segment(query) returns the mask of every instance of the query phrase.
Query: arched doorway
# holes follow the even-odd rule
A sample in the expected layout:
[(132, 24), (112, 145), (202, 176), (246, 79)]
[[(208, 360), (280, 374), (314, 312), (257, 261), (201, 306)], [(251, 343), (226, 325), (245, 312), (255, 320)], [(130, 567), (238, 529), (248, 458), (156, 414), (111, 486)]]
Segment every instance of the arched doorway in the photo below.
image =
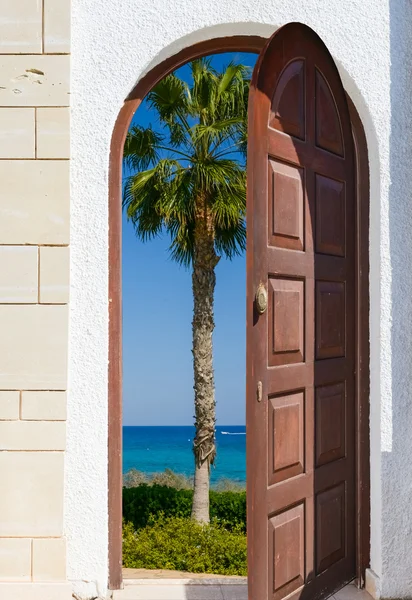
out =
[[(154, 85), (173, 70), (195, 58), (209, 54), (229, 51), (252, 52), (261, 52), (267, 41), (263, 38), (248, 36), (235, 36), (226, 38), (220, 38), (197, 44), (180, 52), (154, 68), (138, 83), (125, 102), (116, 122), (111, 144), (109, 190), (109, 434), (108, 438), (109, 458), (109, 587), (117, 590), (121, 585), (121, 577), (122, 475), (121, 429), (122, 425), (121, 390), (121, 183), (123, 146), (129, 123), (142, 100)], [(356, 574), (360, 585), (363, 584), (364, 571), (369, 563), (369, 401), (369, 340), (367, 324), (369, 299), (368, 275), (369, 180), (366, 142), (361, 122), (353, 105), (348, 99), (355, 151), (354, 177), (356, 181), (354, 225), (356, 232), (353, 251), (356, 265), (353, 281), (354, 289), (354, 315), (355, 330), (354, 339), (357, 350), (354, 360), (356, 374), (354, 396), (356, 418), (354, 422), (354, 462), (356, 469), (354, 499), (356, 505), (354, 529), (356, 562)]]

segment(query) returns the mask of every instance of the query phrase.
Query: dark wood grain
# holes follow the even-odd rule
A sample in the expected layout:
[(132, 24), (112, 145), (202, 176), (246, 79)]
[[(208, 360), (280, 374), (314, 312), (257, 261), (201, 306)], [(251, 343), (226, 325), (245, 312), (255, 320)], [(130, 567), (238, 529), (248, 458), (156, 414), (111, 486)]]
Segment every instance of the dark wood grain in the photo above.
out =
[[(247, 335), (247, 464), (249, 551), (249, 598), (278, 600), (291, 595), (313, 599), (327, 597), (355, 577), (357, 561), (356, 540), (356, 379), (357, 371), (356, 332), (357, 296), (355, 284), (356, 273), (357, 226), (354, 145), (346, 96), (336, 67), (324, 44), (312, 30), (300, 24), (290, 24), (278, 30), (261, 54), (253, 76), (249, 111), (247, 288), (248, 292)], [(253, 307), (254, 291), (261, 282), (268, 286), (268, 311), (257, 317)], [(263, 398), (259, 404), (253, 391), (262, 382)], [(334, 379), (325, 382), (325, 373), (330, 369)]]
[(351, 99), (347, 97), (351, 120), (355, 148), (356, 168), (357, 220), (357, 246), (356, 251), (357, 261), (356, 284), (357, 301), (356, 330), (357, 362), (356, 395), (357, 428), (356, 435), (357, 444), (356, 459), (357, 485), (357, 582), (359, 587), (364, 587), (365, 581), (365, 570), (370, 566), (370, 446), (369, 425), (370, 405), (369, 401), (370, 389), (369, 306), (369, 213), (370, 209), (369, 194), (370, 187), (368, 154), (366, 137), (360, 117)]

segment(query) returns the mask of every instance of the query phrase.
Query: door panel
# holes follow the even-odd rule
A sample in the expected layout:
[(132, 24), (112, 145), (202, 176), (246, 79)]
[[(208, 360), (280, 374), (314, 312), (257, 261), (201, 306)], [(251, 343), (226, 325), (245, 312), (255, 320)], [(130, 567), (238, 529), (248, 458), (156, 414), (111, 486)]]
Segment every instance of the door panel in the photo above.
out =
[(276, 557), (275, 561), (271, 561), (269, 567), (270, 571), (269, 578), (272, 585), (273, 595), (276, 600), (280, 599), (300, 588), (303, 584), (305, 577), (304, 562), (305, 564), (304, 541), (304, 504), (299, 505), (281, 512), (269, 520), (269, 546), (270, 550), (269, 555)]
[[(355, 576), (355, 219), (354, 154), (350, 120), (344, 91), (334, 62), (319, 37), (307, 27), (297, 23), (284, 26), (270, 40), (260, 56), (254, 72), (250, 94), (248, 155), (247, 340), (247, 445), (249, 599), (326, 598)], [(254, 294), (260, 283), (267, 289), (267, 310), (261, 315), (254, 304)], [(261, 381), (262, 394), (256, 394)]]

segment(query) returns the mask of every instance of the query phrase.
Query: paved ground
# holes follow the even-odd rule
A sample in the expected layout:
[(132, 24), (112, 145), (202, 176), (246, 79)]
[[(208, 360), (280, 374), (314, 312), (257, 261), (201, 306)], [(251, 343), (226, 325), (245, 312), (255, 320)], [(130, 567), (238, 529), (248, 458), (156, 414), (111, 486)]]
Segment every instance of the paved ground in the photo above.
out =
[(336, 600), (372, 600), (372, 597), (364, 590), (359, 590), (355, 585), (351, 584), (346, 586), (342, 589), (334, 594), (333, 599)]
[(225, 576), (212, 574), (198, 573), (192, 573), (181, 571), (158, 569), (154, 570), (148, 569), (131, 569), (123, 568), (123, 580), (144, 579), (212, 579), (223, 579), (228, 581), (232, 581), (246, 583), (247, 579), (246, 577), (234, 576)]
[[(188, 578), (163, 578), (151, 579), (147, 578), (124, 579), (124, 590), (114, 592), (114, 600), (247, 600), (247, 584), (244, 578), (235, 579), (209, 576)], [(371, 600), (370, 596), (364, 591), (360, 591), (353, 585), (348, 585), (333, 596), (330, 600)]]
[(243, 583), (236, 584), (226, 583), (219, 579), (193, 579), (195, 580), (175, 579), (151, 580), (146, 579), (129, 585), (126, 580), (124, 589), (120, 591), (114, 592), (114, 600), (247, 600), (247, 585)]

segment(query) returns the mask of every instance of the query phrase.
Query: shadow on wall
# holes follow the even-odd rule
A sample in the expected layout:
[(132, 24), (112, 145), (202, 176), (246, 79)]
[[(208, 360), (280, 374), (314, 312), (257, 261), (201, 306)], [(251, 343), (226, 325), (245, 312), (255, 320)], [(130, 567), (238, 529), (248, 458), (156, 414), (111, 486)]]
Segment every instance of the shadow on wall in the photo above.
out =
[(135, 84), (140, 80), (155, 67), (170, 57), (176, 54), (182, 50), (201, 42), (225, 37), (240, 36), (259, 36), (267, 39), (278, 29), (280, 25), (262, 23), (250, 21), (246, 23), (240, 22), (226, 23), (218, 24), (198, 29), (174, 41), (161, 49), (155, 57), (145, 66), (138, 79), (130, 89), (134, 88)]
[(389, 0), (390, 36), (390, 102), (391, 108), (389, 150), (390, 170), (389, 204), (386, 210), (383, 206), (382, 222), (389, 216), (389, 247), (383, 249), (381, 256), (382, 267), (387, 271), (391, 270), (391, 281), (381, 281), (383, 303), (387, 294), (391, 312), (385, 314), (385, 303), (381, 308), (384, 319), (391, 313), (392, 323), (388, 327), (390, 343), (391, 364), (381, 363), (381, 370), (389, 369), (386, 378), (391, 383), (388, 390), (382, 390), (381, 436), (382, 450), (381, 479), (382, 485), (382, 597), (403, 598), (412, 588), (412, 554), (411, 549), (412, 529), (411, 476), (412, 450), (412, 233), (412, 26), (412, 5), (410, 0)]

